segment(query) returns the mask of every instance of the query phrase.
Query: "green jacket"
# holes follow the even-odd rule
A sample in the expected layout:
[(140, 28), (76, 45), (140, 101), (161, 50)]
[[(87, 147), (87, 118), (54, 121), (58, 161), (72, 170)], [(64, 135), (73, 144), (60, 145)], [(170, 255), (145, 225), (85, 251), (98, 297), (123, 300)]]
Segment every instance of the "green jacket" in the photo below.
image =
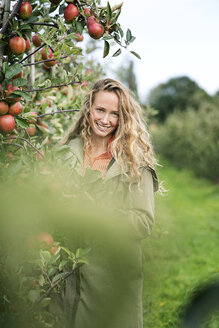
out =
[[(141, 171), (141, 178), (140, 189), (137, 182), (137, 181), (130, 186), (129, 178), (121, 173), (121, 169), (117, 162), (114, 162), (108, 170), (106, 174), (102, 180), (105, 186), (109, 196), (113, 196), (119, 204), (121, 210), (125, 211), (133, 228), (135, 231), (136, 237), (141, 239), (146, 237), (151, 233), (154, 223), (154, 192), (158, 190), (158, 180), (155, 171), (146, 164), (142, 164)], [(83, 142), (81, 138), (76, 138), (70, 141), (69, 145), (71, 149), (71, 153), (68, 157), (72, 157), (71, 165), (79, 175), (83, 176)], [(130, 170), (126, 166), (126, 174)], [(100, 188), (100, 192), (102, 196), (102, 191)]]
[[(114, 161), (104, 177), (101, 181), (99, 193), (96, 194), (98, 200), (107, 203), (107, 198), (103, 192), (103, 186), (106, 190), (108, 195), (113, 197), (117, 202), (116, 206), (117, 210), (113, 219), (121, 220), (124, 225), (128, 225), (133, 236), (127, 243), (127, 262), (124, 254), (120, 256), (119, 249), (115, 251), (113, 256), (107, 254), (102, 247), (98, 247), (93, 250), (89, 256), (89, 264), (83, 266), (80, 271), (77, 284), (74, 280), (67, 282), (72, 289), (79, 290), (76, 298), (72, 299), (71, 303), (74, 308), (69, 327), (82, 328), (143, 328), (142, 295), (142, 263), (141, 240), (151, 233), (154, 223), (154, 193), (158, 188), (158, 183), (155, 171), (146, 165), (142, 165), (141, 170), (141, 176), (140, 191), (137, 182), (130, 185), (128, 177), (128, 167), (126, 168), (127, 176), (121, 175), (121, 170), (118, 164)], [(74, 138), (69, 144), (71, 150), (67, 157), (71, 167), (81, 176), (83, 176), (83, 141), (79, 138)], [(63, 302), (67, 302), (68, 314), (69, 316), (71, 305), (65, 298)], [(93, 181), (94, 186), (98, 184), (98, 181)], [(68, 287), (67, 294), (70, 294)], [(74, 320), (74, 324), (70, 325)]]

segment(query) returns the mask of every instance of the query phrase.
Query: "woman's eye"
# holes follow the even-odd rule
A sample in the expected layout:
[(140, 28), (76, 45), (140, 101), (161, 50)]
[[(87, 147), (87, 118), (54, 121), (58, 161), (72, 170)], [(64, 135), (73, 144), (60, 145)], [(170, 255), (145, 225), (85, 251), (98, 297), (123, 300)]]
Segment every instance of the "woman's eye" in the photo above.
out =
[(119, 113), (115, 112), (114, 111), (113, 116), (119, 117)]
[(100, 108), (95, 109), (100, 112), (102, 112), (104, 110)]

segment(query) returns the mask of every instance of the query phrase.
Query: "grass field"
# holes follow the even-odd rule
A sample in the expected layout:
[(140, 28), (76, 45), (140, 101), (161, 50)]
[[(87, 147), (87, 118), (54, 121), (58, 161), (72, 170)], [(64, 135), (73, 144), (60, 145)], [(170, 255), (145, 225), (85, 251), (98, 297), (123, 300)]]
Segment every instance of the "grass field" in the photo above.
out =
[[(152, 236), (143, 242), (144, 289), (143, 293), (144, 315), (144, 326), (149, 328), (172, 327), (176, 328), (179, 324), (178, 320), (181, 307), (188, 300), (189, 296), (196, 286), (214, 278), (219, 276), (219, 186), (211, 183), (203, 179), (198, 179), (189, 171), (176, 169), (164, 161), (162, 161), (163, 167), (158, 170), (159, 179), (165, 181), (165, 185), (169, 192), (164, 196), (156, 195), (156, 224)], [(219, 328), (219, 316), (216, 315), (211, 317), (203, 327), (214, 328)]]

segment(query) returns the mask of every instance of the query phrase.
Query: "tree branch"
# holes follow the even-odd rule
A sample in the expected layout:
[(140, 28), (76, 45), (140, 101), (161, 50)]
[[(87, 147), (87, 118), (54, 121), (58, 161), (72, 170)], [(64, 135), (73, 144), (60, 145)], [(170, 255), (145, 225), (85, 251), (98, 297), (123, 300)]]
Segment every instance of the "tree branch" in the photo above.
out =
[(79, 263), (81, 264), (78, 264), (76, 268), (67, 273), (64, 277), (60, 278), (55, 284), (52, 284), (50, 288), (40, 297), (36, 303), (37, 304), (39, 304), (44, 298), (50, 294), (53, 289), (63, 281), (69, 277), (72, 273), (74, 273), (75, 270), (79, 268), (83, 265), (83, 263)]
[[(47, 59), (40, 61), (32, 63), (25, 64), (23, 65), (24, 67), (28, 66), (35, 65), (42, 63), (57, 60), (54, 58), (52, 59)], [(59, 59), (63, 59), (69, 57), (67, 55), (65, 56), (59, 57)]]
[(47, 113), (36, 116), (36, 118), (40, 118), (46, 116), (53, 115), (59, 113), (73, 112), (80, 111), (78, 109), (75, 109), (71, 110), (63, 110)]
[(39, 47), (25, 57), (21, 60), (18, 62), (21, 63), (27, 59), (38, 51), (43, 47), (46, 46), (46, 43), (45, 43)]
[(16, 136), (17, 137), (13, 136), (9, 136), (11, 137), (6, 137), (6, 138), (2, 140), (4, 141), (10, 139), (19, 139), (24, 141), (28, 144), (35, 150), (39, 153), (39, 154), (44, 160), (44, 155), (29, 141), (25, 138)]
[(77, 82), (73, 81), (67, 84), (57, 85), (52, 86), (39, 89), (23, 90), (22, 91), (27, 93), (30, 92), (36, 92), (45, 90), (55, 88), (59, 88), (61, 87), (70, 85), (75, 83)]
[(15, 146), (19, 148), (25, 149), (24, 148), (22, 145), (15, 143), (11, 143), (3, 142), (4, 145)]
[(0, 31), (0, 35), (1, 33), (2, 35), (6, 33), (4, 32), (6, 32), (10, 22), (18, 12), (20, 8), (21, 4), (23, 0), (18, 0), (14, 7), (10, 16), (7, 20), (6, 22)]
[(28, 23), (31, 25), (36, 25), (49, 26), (57, 28), (59, 28), (58, 24), (54, 23), (55, 24), (49, 23), (42, 23), (44, 22), (40, 23), (42, 22), (36, 23), (32, 22), (34, 23)]

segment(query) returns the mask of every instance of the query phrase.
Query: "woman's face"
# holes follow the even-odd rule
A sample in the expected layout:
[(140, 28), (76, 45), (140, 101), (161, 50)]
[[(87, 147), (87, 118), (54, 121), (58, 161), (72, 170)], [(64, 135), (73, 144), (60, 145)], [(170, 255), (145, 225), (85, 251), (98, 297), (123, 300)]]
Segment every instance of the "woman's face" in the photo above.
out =
[(94, 135), (103, 138), (107, 137), (112, 136), (114, 132), (118, 126), (119, 120), (119, 99), (116, 93), (112, 92), (104, 91), (98, 91), (95, 95), (93, 104), (91, 108), (90, 115), (90, 124)]

